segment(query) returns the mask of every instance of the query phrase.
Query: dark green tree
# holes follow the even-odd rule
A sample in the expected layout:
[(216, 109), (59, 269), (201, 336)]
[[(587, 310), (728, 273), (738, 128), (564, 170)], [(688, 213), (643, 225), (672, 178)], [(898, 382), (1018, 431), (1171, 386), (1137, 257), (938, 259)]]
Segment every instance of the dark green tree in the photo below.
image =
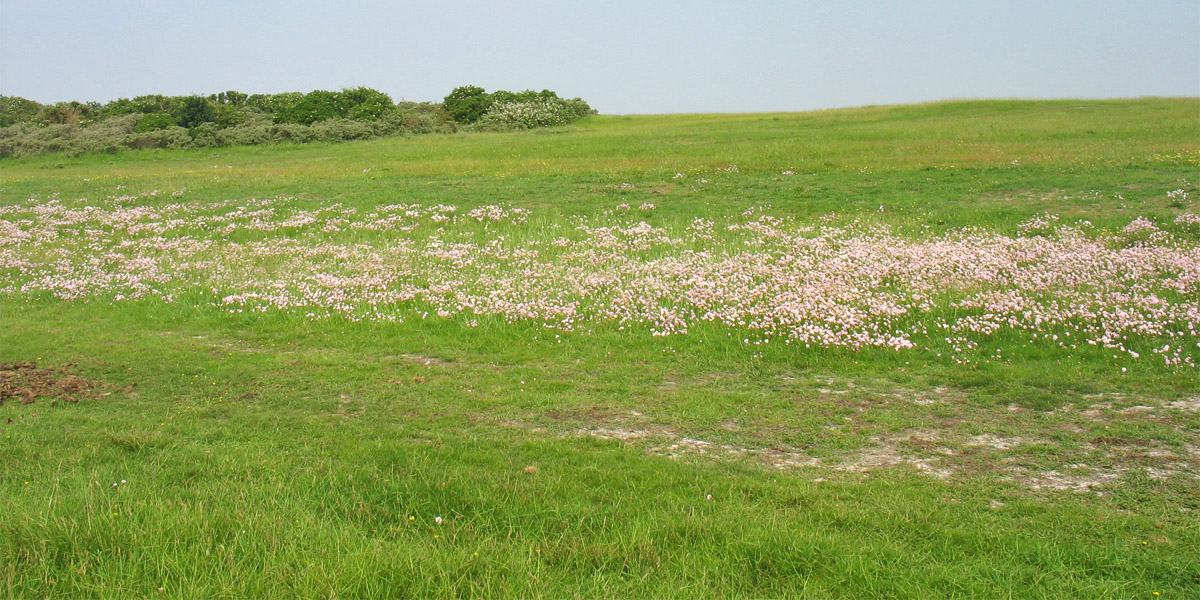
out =
[(483, 88), (476, 86), (463, 86), (454, 89), (443, 101), (443, 108), (456, 122), (465, 123), (473, 123), (479, 120), (492, 105), (493, 99)]
[(207, 99), (199, 96), (192, 96), (185, 98), (179, 110), (178, 114), (174, 115), (177, 123), (181, 126), (190, 129), (215, 120), (215, 112), (213, 107)]

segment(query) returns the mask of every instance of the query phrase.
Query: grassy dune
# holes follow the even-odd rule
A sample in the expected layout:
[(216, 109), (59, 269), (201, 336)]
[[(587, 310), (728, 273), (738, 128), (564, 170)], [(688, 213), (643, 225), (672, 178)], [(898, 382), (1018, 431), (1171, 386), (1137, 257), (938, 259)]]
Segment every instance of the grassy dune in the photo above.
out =
[(7, 160), (0, 166), (0, 585), (12, 597), (1000, 597), (1191, 598), (1200, 594), (1200, 373), (1200, 280), (1200, 101), (1194, 98), (1109, 101), (970, 101), (787, 114), (593, 117), (566, 128), (534, 132), (383, 139), (357, 143)]

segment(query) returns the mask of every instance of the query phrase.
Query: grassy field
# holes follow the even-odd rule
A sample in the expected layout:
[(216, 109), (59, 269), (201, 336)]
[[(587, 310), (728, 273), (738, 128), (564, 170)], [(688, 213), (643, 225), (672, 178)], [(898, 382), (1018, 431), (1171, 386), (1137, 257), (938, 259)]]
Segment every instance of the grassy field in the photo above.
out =
[(972, 101), (789, 114), (592, 117), (566, 128), (533, 132), (384, 139), (355, 143), (5, 160), (0, 169), (0, 595), (12, 597), (405, 597), (1194, 598), (1200, 595), (1200, 200), (1200, 99), (1144, 99), (1113, 101)]

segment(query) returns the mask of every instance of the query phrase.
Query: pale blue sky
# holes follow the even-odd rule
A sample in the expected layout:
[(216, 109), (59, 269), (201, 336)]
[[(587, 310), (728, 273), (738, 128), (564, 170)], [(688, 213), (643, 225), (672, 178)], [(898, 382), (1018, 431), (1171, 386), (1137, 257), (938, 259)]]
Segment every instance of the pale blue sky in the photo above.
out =
[(782, 111), (961, 98), (1096, 98), (1148, 96), (1200, 96), (1200, 4), (1197, 0), (983, 1), (701, 1), (609, 0), (604, 2), (447, 0), (425, 1), (212, 0), (201, 2), (134, 0), (106, 1), (0, 0), (0, 94), (22, 96), (39, 101), (106, 100), (152, 93), (179, 95), (235, 90), (258, 93), (368, 86), (407, 100), (439, 100), (455, 87), (470, 84), (492, 89), (548, 89), (587, 100), (602, 113), (733, 112)]

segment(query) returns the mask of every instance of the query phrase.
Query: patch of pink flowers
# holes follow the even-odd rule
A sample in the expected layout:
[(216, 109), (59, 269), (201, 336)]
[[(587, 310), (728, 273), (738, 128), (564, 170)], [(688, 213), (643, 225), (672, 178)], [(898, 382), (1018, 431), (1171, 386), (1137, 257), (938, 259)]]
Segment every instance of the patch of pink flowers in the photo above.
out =
[(364, 210), (335, 205), (305, 209), (292, 198), (129, 206), (124, 199), (66, 204), (56, 198), (0, 207), (0, 294), (17, 297), (48, 295), (64, 300), (185, 302), (199, 310), (290, 311), (315, 319), (338, 315), (354, 320), (401, 321), (412, 319), (497, 316), (509, 321), (532, 321), (560, 330), (585, 332), (603, 324), (658, 336), (686, 335), (697, 326), (717, 326), (747, 343), (857, 349), (876, 347), (928, 351), (931, 346), (949, 348), (955, 356), (976, 349), (989, 336), (1008, 331), (1069, 350), (1084, 345), (1105, 347), (1127, 360), (1153, 354), (1174, 365), (1194, 366), (1200, 319), (1200, 250), (1141, 218), (1123, 232), (1154, 234), (1137, 242), (1080, 226), (1060, 226), (1055, 215), (1040, 215), (1021, 227), (1018, 237), (975, 228), (919, 238), (881, 226), (834, 227), (823, 221), (804, 223), (752, 210), (736, 215), (667, 226), (640, 221), (634, 211), (531, 221), (532, 211), (498, 204), (464, 210), (444, 205), (391, 204)]
[(1160, 230), (1161, 229), (1150, 220), (1140, 216), (1123, 228), (1124, 233), (1136, 235), (1137, 234), (1149, 234)]

